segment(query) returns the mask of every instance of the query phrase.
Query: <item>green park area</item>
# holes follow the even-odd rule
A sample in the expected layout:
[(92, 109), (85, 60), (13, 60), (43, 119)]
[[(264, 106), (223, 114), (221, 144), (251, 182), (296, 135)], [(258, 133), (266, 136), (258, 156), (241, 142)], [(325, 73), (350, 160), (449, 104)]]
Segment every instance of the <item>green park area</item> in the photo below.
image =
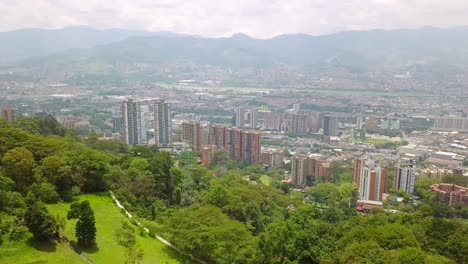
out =
[[(122, 226), (122, 222), (130, 223), (130, 221), (113, 202), (109, 193), (104, 193), (90, 194), (78, 196), (76, 201), (81, 201), (88, 200), (95, 214), (96, 226), (97, 231), (96, 240), (96, 246), (89, 249), (85, 249), (81, 253), (95, 263), (123, 263), (125, 256), (125, 248), (119, 245), (115, 237), (116, 231)], [(33, 239), (30, 234), (22, 241), (10, 241), (4, 238), (4, 242), (0, 249), (0, 263), (32, 263), (36, 264), (43, 263), (65, 263), (69, 264), (82, 263), (86, 263), (81, 257), (70, 248), (66, 242), (39, 242)], [(143, 260), (139, 263), (162, 263), (167, 264), (183, 262), (183, 258), (173, 249), (135, 227), (137, 246), (143, 250)], [(46, 205), (53, 216), (58, 215), (66, 219), (67, 213), (70, 208), (70, 203), (61, 202), (56, 204)], [(76, 245), (75, 229), (76, 219), (68, 220), (62, 234), (70, 240), (72, 245)]]
[[(106, 192), (104, 193), (91, 194), (79, 196), (79, 201), (88, 200), (95, 214), (97, 234), (96, 237), (96, 247), (88, 249), (83, 252), (90, 259), (96, 263), (121, 263), (125, 256), (125, 248), (119, 245), (115, 237), (116, 231), (122, 226), (122, 222), (130, 222), (127, 218), (113, 202), (108, 192)], [(153, 238), (143, 232), (139, 232), (138, 228), (135, 228), (137, 233), (137, 246), (142, 249), (144, 253), (142, 263), (180, 263), (181, 261), (177, 252), (172, 249), (155, 238)], [(70, 207), (70, 203), (60, 203), (49, 205), (48, 208), (53, 215), (59, 215), (65, 218)], [(69, 220), (62, 234), (72, 241), (76, 241), (75, 234), (75, 222), (78, 220)]]

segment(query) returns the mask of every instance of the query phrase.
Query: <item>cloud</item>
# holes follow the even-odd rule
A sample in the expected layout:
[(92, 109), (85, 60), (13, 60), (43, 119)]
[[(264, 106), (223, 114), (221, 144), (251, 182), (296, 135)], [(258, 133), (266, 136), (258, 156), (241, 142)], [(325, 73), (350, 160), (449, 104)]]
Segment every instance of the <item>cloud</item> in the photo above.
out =
[(5, 31), (28, 27), (55, 28), (78, 25), (88, 25), (100, 28), (122, 28), (157, 31), (169, 31), (206, 36), (227, 36), (240, 32), (263, 38), (288, 33), (326, 34), (346, 30), (411, 28), (429, 25), (443, 27), (468, 25), (468, 1), (464, 0), (352, 0), (342, 1), (320, 0), (228, 0), (114, 0), (110, 1), (98, 0), (82, 0), (78, 1), (62, 0), (0, 0), (0, 30)]

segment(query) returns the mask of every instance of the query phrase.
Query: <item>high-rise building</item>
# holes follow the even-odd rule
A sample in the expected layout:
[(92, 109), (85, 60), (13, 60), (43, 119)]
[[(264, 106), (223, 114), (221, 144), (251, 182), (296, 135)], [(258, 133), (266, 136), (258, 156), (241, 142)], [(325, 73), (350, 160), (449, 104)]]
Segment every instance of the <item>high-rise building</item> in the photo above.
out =
[(316, 179), (320, 179), (322, 181), (330, 181), (332, 177), (332, 168), (331, 163), (325, 160), (319, 156), (295, 155), (292, 159), (292, 170), (291, 174), (292, 178), (292, 182), (299, 187), (305, 187), (307, 183), (306, 180), (308, 176), (315, 176)]
[(248, 131), (242, 130), (238, 128), (228, 128), (221, 126), (213, 125), (209, 127), (209, 136), (208, 142), (210, 145), (214, 145), (218, 147), (227, 150), (229, 154), (231, 159), (235, 161), (246, 161), (247, 163), (256, 164), (260, 163), (261, 153), (261, 134), (257, 131)]
[(443, 131), (451, 131), (468, 132), (468, 118), (463, 117), (449, 116), (442, 116), (444, 117), (439, 117), (435, 118), (434, 130)]
[[(322, 181), (326, 181), (328, 182), (332, 180), (332, 167), (330, 162), (328, 162), (321, 160), (315, 160), (315, 164), (314, 173), (316, 179)], [(312, 162), (311, 160), (308, 162)]]
[(265, 130), (269, 130), (282, 131), (283, 118), (282, 114), (278, 113), (272, 113), (270, 112), (265, 115), (263, 127)]
[(0, 117), (6, 119), (6, 120), (11, 122), (15, 120), (15, 115), (16, 111), (9, 105), (7, 105), (3, 107)]
[(210, 125), (209, 128), (208, 142), (210, 145), (214, 145), (227, 149), (229, 144), (228, 136), (229, 136), (228, 130), (229, 130), (227, 127), (214, 125)]
[(124, 142), (129, 145), (137, 145), (142, 144), (141, 133), (141, 117), (140, 102), (131, 100), (133, 99), (123, 100), (121, 105), (122, 117), (122, 134)]
[(255, 131), (242, 131), (242, 138), (241, 142), (242, 146), (241, 159), (246, 162), (250, 164), (258, 164), (260, 163), (261, 143), (261, 135), (259, 132)]
[(365, 124), (367, 132), (368, 131), (376, 131), (378, 130), (378, 126), (380, 121), (380, 118), (376, 116), (371, 116), (367, 118)]
[(236, 108), (235, 117), (235, 126), (238, 127), (242, 127), (244, 125), (245, 119), (245, 112), (243, 108), (242, 107), (238, 107)]
[(363, 130), (364, 126), (364, 121), (363, 117), (359, 116), (360, 117), (357, 117), (356, 125), (356, 129), (359, 130)]
[(333, 137), (337, 135), (337, 117), (333, 115), (324, 115), (323, 120), (323, 135), (327, 137)]
[(242, 146), (243, 148), (242, 139), (242, 130), (237, 128), (232, 128), (228, 130), (228, 133), (229, 149), (228, 151), (230, 155), (230, 158), (235, 161), (242, 161)]
[(249, 112), (249, 118), (250, 128), (255, 129), (256, 129), (258, 121), (258, 109), (256, 108), (251, 108)]
[(362, 170), (365, 164), (365, 159), (355, 159), (354, 162), (352, 178), (352, 182), (357, 185), (361, 184), (360, 183), (360, 179), (362, 172)]
[(308, 157), (303, 155), (297, 155), (299, 156), (294, 156), (292, 159), (292, 169), (291, 173), (292, 179), (292, 183), (296, 186), (301, 187), (305, 187), (306, 183), (306, 177), (310, 175), (308, 168)]
[(360, 200), (382, 201), (383, 194), (385, 190), (386, 181), (387, 175), (387, 170), (386, 166), (379, 163), (373, 160), (366, 160), (361, 172), (359, 188)]
[(189, 143), (194, 151), (200, 152), (204, 143), (204, 129), (201, 125), (200, 122), (183, 122), (182, 125), (182, 140), (185, 142)]
[(416, 171), (413, 163), (411, 161), (410, 163), (404, 164), (398, 164), (395, 169), (395, 173), (393, 181), (393, 188), (395, 189), (399, 189), (403, 190), (409, 194), (409, 195), (413, 195), (414, 193), (414, 187), (416, 175)]
[(271, 167), (276, 168), (282, 168), (284, 164), (284, 152), (281, 150), (266, 150), (262, 152), (262, 163)]
[(300, 112), (296, 113), (292, 113), (291, 116), (291, 124), (289, 132), (293, 134), (297, 134), (300, 135), (308, 133), (309, 127), (309, 118), (310, 118), (308, 114), (303, 112)]
[(153, 103), (154, 128), (154, 133), (155, 145), (162, 147), (169, 147), (172, 143), (172, 126), (171, 111), (171, 107), (170, 103), (165, 102), (162, 98), (158, 100), (154, 100)]
[(299, 112), (300, 110), (300, 105), (301, 107), (300, 103), (295, 103), (293, 104), (293, 108), (292, 112), (295, 113)]
[(209, 166), (213, 161), (215, 153), (217, 149), (218, 148), (214, 145), (205, 145), (202, 149), (201, 151), (202, 153), (201, 165), (205, 166)]
[(112, 116), (113, 132), (116, 133), (122, 133), (123, 126), (122, 122), (123, 120), (121, 116), (114, 116), (113, 118)]

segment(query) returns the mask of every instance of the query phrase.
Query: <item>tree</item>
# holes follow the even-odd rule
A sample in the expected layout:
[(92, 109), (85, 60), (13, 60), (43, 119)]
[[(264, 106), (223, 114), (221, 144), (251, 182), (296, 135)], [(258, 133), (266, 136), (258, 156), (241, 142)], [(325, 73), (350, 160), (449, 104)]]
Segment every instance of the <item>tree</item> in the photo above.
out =
[(90, 206), (89, 201), (82, 201), (81, 203), (77, 202), (71, 204), (70, 209), (67, 216), (68, 219), (78, 219), (78, 222), (76, 223), (75, 232), (79, 245), (85, 247), (89, 247), (95, 244), (96, 231), (94, 213)]
[(57, 203), (59, 200), (59, 196), (56, 191), (55, 186), (49, 183), (45, 182), (41, 183), (34, 183), (31, 187), (31, 191), (34, 196), (41, 201), (48, 204)]
[(49, 212), (45, 206), (41, 202), (33, 201), (29, 201), (28, 209), (25, 216), (25, 224), (33, 235), (35, 239), (42, 241), (46, 241), (50, 239), (59, 237), (59, 226), (53, 216)]
[(4, 165), (6, 175), (15, 181), (16, 187), (17, 190), (23, 193), (25, 192), (27, 187), (33, 182), (33, 171), (35, 164), (33, 155), (30, 151), (23, 147), (19, 147), (11, 150), (6, 153), (2, 160), (2, 162)]
[(149, 164), (149, 169), (153, 175), (157, 184), (156, 191), (157, 194), (166, 199), (168, 205), (172, 205), (172, 201), (173, 193), (175, 189), (173, 176), (171, 172), (171, 169), (173, 165), (173, 160), (170, 153), (165, 151), (161, 151), (156, 153), (150, 161)]
[(401, 253), (399, 257), (399, 263), (404, 264), (410, 264), (408, 263), (415, 264), (424, 264), (425, 262), (425, 253), (421, 250), (417, 248), (411, 247), (404, 249)]

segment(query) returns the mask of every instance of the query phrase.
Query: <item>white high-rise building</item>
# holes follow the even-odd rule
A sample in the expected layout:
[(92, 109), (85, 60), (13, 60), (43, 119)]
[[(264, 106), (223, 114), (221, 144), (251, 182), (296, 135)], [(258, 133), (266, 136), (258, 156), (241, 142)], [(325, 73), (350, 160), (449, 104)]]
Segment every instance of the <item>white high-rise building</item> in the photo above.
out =
[(415, 181), (416, 175), (416, 171), (413, 162), (406, 164), (398, 164), (395, 169), (395, 173), (393, 181), (393, 188), (395, 189), (399, 189), (403, 190), (409, 194), (412, 195), (414, 194)]
[(121, 105), (122, 115), (122, 134), (124, 142), (129, 145), (135, 145), (142, 144), (142, 140), (141, 136), (142, 134), (141, 113), (140, 106), (140, 102), (131, 100), (133, 99), (123, 100)]
[(165, 102), (162, 98), (161, 99), (153, 101), (154, 129), (154, 133), (155, 145), (161, 147), (169, 147), (172, 143), (172, 126), (171, 111), (171, 107), (170, 103)]
[(237, 107), (236, 109), (235, 122), (235, 126), (238, 127), (242, 127), (244, 125), (245, 117), (245, 112), (243, 108), (241, 107)]
[(361, 175), (359, 181), (360, 181), (359, 186), (360, 200), (382, 201), (382, 197), (385, 190), (386, 181), (387, 175), (387, 168), (372, 160), (367, 160), (361, 170)]

